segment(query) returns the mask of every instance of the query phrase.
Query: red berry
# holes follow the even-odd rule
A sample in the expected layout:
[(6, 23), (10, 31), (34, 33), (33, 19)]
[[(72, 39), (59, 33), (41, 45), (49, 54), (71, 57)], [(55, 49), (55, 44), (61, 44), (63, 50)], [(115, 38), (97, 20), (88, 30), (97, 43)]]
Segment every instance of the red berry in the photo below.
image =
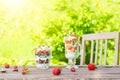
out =
[(67, 44), (71, 42), (71, 40), (65, 40), (66, 45)]
[(71, 36), (76, 36), (76, 34), (71, 34)]
[(22, 72), (22, 75), (25, 75), (26, 73), (26, 71), (24, 69)]
[(94, 70), (95, 69), (95, 65), (93, 63), (89, 63), (91, 64), (88, 64), (88, 70)]
[(23, 75), (24, 73), (27, 74), (31, 71), (27, 68), (23, 68), (22, 71)]
[(9, 68), (11, 66), (9, 64), (5, 64), (5, 68)]
[(61, 71), (61, 69), (59, 68), (53, 68), (52, 73), (55, 75), (60, 75)]
[(72, 39), (75, 41), (79, 41), (78, 40), (76, 37)]
[(12, 67), (15, 69), (16, 69), (19, 67), (17, 66)]
[(75, 72), (76, 71), (74, 67), (72, 67), (70, 68), (71, 72)]
[(22, 71), (27, 71), (29, 69), (27, 68), (23, 68)]
[(69, 45), (67, 47), (68, 50), (72, 50), (73, 46)]

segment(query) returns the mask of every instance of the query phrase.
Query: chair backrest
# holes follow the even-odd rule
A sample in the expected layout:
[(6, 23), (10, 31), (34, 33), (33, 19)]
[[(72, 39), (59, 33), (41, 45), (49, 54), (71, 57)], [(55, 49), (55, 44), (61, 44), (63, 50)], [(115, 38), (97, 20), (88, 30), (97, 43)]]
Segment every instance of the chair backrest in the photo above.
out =
[[(114, 64), (112, 65), (118, 65), (119, 63), (119, 53), (120, 39), (120, 35), (119, 35), (120, 33), (118, 32), (107, 32), (103, 33), (89, 34), (84, 34), (82, 37), (82, 50), (83, 48), (81, 56), (80, 65), (85, 65), (85, 60), (87, 45), (86, 47), (86, 42), (89, 41), (90, 43), (90, 47), (88, 48), (92, 48), (90, 50), (90, 62), (88, 63), (95, 63), (97, 65), (107, 65), (106, 63), (108, 52), (108, 41), (112, 39), (114, 39), (113, 43), (114, 42), (115, 42), (114, 45), (114, 57), (113, 55), (114, 59)], [(99, 61), (98, 63), (98, 59), (99, 57)], [(103, 61), (104, 63), (104, 64), (102, 63)]]

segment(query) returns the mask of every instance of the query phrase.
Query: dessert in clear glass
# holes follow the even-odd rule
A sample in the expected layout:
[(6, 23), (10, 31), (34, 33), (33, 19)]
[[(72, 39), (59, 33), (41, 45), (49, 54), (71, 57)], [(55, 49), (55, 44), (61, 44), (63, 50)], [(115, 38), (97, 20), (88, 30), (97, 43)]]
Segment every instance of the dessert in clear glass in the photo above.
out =
[(72, 35), (69, 35), (64, 38), (65, 48), (65, 56), (68, 60), (68, 66), (65, 68), (68, 68), (75, 67), (77, 70), (78, 66), (74, 64), (76, 64), (76, 60), (80, 54), (80, 47), (78, 41), (78, 39), (75, 34), (70, 34)]
[(36, 66), (37, 68), (44, 69), (49, 68), (50, 62), (50, 56), (51, 52), (50, 47), (45, 45), (43, 45), (39, 46), (37, 49), (36, 47), (34, 54), (35, 52), (35, 56)]

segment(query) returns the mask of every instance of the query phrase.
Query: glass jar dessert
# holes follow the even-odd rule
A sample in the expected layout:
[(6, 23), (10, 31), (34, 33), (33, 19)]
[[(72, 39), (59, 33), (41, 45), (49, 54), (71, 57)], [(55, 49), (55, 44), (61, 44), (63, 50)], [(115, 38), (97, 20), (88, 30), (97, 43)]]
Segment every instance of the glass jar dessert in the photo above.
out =
[(45, 45), (43, 45), (39, 46), (37, 49), (36, 47), (34, 54), (35, 52), (35, 56), (36, 66), (37, 68), (44, 69), (49, 68), (50, 64), (50, 56), (51, 52), (50, 47)]

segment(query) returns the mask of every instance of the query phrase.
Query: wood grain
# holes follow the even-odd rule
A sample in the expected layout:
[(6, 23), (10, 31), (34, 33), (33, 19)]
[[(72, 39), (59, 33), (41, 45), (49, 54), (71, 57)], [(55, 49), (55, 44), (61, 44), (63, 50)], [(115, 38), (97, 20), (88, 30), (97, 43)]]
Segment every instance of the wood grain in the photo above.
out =
[(24, 75), (21, 74), (21, 70), (22, 68), (20, 67), (18, 72), (13, 72), (12, 69), (13, 68), (7, 69), (7, 73), (0, 73), (0, 80), (120, 80), (120, 66), (112, 67), (113, 66), (109, 67), (110, 66), (106, 67), (108, 66), (104, 67), (103, 65), (103, 67), (99, 67), (93, 71), (89, 71), (87, 68), (87, 66), (79, 66), (79, 69), (76, 70), (76, 72), (72, 72), (68, 69), (67, 69), (64, 67), (62, 67), (62, 71), (60, 75), (56, 76), (52, 74), (52, 71), (53, 67), (48, 68), (50, 69), (45, 69), (43, 70), (39, 69), (34, 66), (33, 67), (29, 67), (27, 68), (31, 71), (29, 72), (31, 73)]

